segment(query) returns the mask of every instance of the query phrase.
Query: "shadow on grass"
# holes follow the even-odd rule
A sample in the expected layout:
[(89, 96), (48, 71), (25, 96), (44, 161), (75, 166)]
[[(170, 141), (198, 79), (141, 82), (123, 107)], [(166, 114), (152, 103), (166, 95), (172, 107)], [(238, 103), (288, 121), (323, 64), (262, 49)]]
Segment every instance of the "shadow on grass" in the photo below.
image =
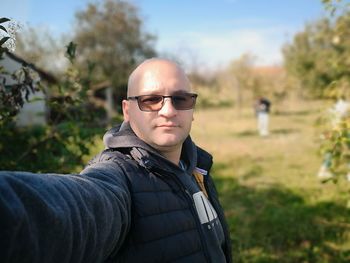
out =
[(272, 114), (278, 116), (303, 116), (312, 114), (316, 112), (315, 110), (309, 110), (293, 111), (283, 111), (279, 110), (281, 111), (276, 111)]
[[(286, 135), (294, 133), (297, 133), (301, 131), (297, 129), (274, 129), (270, 131), (271, 136), (272, 135)], [(234, 134), (234, 136), (239, 137), (254, 137), (259, 136), (258, 131), (256, 130), (244, 130), (244, 131), (237, 133)]]
[[(343, 206), (334, 202), (320, 202), (313, 205), (307, 204), (302, 196), (279, 186), (271, 186), (270, 188), (258, 189), (247, 187), (240, 184), (233, 178), (218, 177), (223, 170), (227, 168), (225, 164), (219, 164), (214, 167), (215, 180), (220, 196), (221, 201), (226, 213), (233, 245), (234, 262), (331, 262), (350, 262), (350, 250), (349, 246), (350, 232), (350, 212)], [(348, 246), (344, 248), (346, 242)]]
[(286, 135), (294, 133), (297, 133), (301, 131), (297, 129), (273, 129), (272, 131), (271, 129), (271, 134), (282, 135)]
[(255, 130), (247, 130), (237, 133), (235, 133), (234, 136), (241, 137), (245, 137), (258, 136), (258, 132)]

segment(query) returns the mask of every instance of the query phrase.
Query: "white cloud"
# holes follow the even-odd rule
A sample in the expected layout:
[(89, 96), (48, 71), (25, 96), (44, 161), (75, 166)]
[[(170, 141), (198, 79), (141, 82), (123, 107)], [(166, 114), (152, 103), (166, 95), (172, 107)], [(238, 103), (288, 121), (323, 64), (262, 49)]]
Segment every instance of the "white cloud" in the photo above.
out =
[(198, 57), (210, 67), (215, 67), (219, 65), (224, 65), (235, 59), (239, 58), (243, 53), (250, 53), (258, 58), (256, 63), (262, 65), (267, 65), (280, 64), (282, 61), (281, 47), (287, 42), (287, 34), (293, 33), (294, 29), (283, 27), (271, 27), (269, 28), (240, 28), (218, 32), (192, 32), (188, 31), (172, 35), (163, 36), (158, 39), (158, 49), (162, 51), (166, 51), (170, 53), (180, 53), (176, 55), (181, 56), (181, 50), (192, 50), (194, 56)]

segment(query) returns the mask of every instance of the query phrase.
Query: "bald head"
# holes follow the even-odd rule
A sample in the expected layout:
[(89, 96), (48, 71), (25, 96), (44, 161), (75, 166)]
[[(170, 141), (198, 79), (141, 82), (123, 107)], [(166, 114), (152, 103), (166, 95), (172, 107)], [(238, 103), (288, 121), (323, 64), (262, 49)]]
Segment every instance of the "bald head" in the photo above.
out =
[(139, 65), (131, 74), (128, 81), (128, 85), (127, 96), (134, 96), (138, 95), (141, 86), (146, 84), (151, 85), (155, 83), (160, 84), (156, 80), (162, 76), (163, 77), (167, 75), (172, 76), (170, 77), (176, 76), (177, 81), (181, 83), (185, 83), (187, 87), (185, 88), (190, 88), (190, 83), (183, 69), (176, 63), (172, 61), (167, 59), (157, 58), (152, 58), (146, 60)]
[[(174, 105), (174, 97), (178, 97), (185, 94), (187, 95), (192, 94), (190, 83), (183, 69), (176, 63), (167, 59), (153, 58), (145, 61), (138, 66), (132, 73), (129, 78), (128, 85), (128, 99), (122, 101), (123, 109), (124, 121), (129, 122), (132, 129), (140, 139), (160, 152), (165, 158), (178, 165), (183, 142), (188, 137), (193, 119), (194, 105), (188, 109), (177, 109)], [(161, 108), (154, 110), (144, 110), (139, 103), (150, 104), (159, 104), (159, 101), (154, 101), (150, 95), (157, 95), (156, 100), (160, 94), (163, 97), (161, 102)]]

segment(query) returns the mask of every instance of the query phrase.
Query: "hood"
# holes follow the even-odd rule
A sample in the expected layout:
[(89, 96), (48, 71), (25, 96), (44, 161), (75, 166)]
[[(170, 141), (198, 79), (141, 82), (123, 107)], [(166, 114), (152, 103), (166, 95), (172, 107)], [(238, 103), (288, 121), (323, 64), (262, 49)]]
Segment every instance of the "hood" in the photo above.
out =
[[(128, 122), (123, 122), (123, 123), (112, 128), (106, 132), (103, 138), (103, 141), (106, 149), (118, 149), (123, 152), (129, 152), (136, 161), (143, 160), (143, 162), (147, 159), (148, 163), (150, 161), (156, 165), (161, 166), (167, 165), (172, 169), (180, 169), (179, 167), (168, 160), (161, 155), (157, 150), (140, 139), (136, 135), (130, 126)], [(184, 162), (186, 167), (186, 171), (191, 174), (193, 170), (196, 166), (197, 160), (197, 148), (191, 139), (189, 135), (183, 143), (182, 151), (180, 160)]]

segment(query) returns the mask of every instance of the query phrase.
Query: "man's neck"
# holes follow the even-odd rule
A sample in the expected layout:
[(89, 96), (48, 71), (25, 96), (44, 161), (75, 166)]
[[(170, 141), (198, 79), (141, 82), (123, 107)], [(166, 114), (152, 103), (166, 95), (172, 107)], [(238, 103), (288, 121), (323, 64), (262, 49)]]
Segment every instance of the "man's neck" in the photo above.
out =
[(161, 155), (163, 156), (168, 160), (176, 165), (180, 165), (179, 164), (181, 153), (181, 147), (177, 149), (165, 150), (160, 150)]

